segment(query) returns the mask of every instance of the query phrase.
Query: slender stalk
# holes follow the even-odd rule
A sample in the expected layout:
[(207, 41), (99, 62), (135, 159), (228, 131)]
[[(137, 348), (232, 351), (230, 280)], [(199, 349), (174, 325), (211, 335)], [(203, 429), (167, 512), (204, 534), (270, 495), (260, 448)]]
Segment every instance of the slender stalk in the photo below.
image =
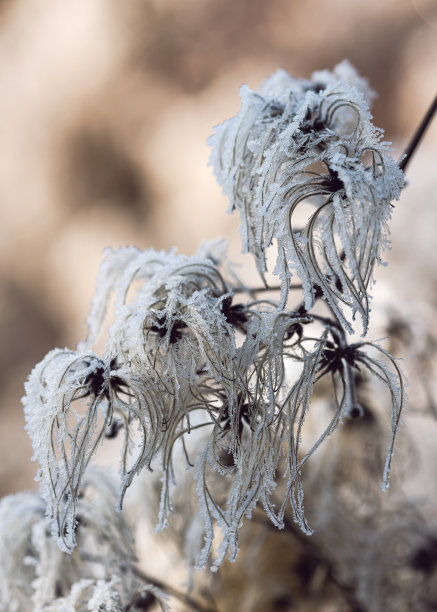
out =
[(437, 111), (437, 95), (436, 95), (426, 114), (417, 129), (406, 149), (403, 155), (399, 164), (400, 169), (405, 172), (408, 164), (415, 151), (421, 140), (428, 126), (431, 122), (434, 116)]
[[(236, 287), (232, 289), (233, 293), (255, 293), (275, 291), (280, 291), (282, 286), (264, 286), (262, 287), (251, 288), (241, 287)], [(302, 289), (302, 284), (292, 284), (289, 289)]]
[(150, 576), (146, 574), (136, 567), (131, 568), (135, 575), (143, 581), (157, 587), (165, 593), (177, 599), (197, 612), (218, 612), (213, 608), (207, 607), (191, 597), (158, 579)]

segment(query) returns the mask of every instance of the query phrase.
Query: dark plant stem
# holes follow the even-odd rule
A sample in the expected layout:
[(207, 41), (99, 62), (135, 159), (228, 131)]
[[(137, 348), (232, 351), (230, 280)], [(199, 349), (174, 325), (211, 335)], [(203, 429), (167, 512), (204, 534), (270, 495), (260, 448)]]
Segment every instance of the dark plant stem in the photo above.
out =
[(413, 137), (408, 145), (402, 158), (399, 164), (400, 169), (405, 172), (408, 164), (415, 151), (421, 140), (428, 126), (431, 122), (434, 116), (437, 111), (437, 94), (432, 103), (422, 121), (418, 127)]
[[(131, 568), (135, 575), (141, 580), (152, 585), (157, 587), (165, 593), (177, 599), (192, 609), (198, 612), (218, 612), (211, 607), (207, 607), (191, 597), (158, 579), (152, 577), (146, 574), (136, 567)], [(141, 592), (137, 595), (140, 596)]]
[[(255, 293), (275, 291), (280, 291), (282, 286), (264, 286), (262, 287), (251, 288), (245, 287), (236, 287), (232, 289), (233, 293)], [(302, 284), (292, 284), (289, 289), (302, 289)]]

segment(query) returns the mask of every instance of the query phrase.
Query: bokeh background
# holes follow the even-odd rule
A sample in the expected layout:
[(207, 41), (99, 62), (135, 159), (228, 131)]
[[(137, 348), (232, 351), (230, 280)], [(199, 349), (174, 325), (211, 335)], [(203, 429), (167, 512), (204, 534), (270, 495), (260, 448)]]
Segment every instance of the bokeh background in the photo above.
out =
[[(435, 93), (437, 70), (437, 0), (229, 0), (1, 0), (0, 13), (0, 496), (32, 486), (36, 466), (30, 463), (31, 448), (25, 433), (20, 398), (23, 394), (23, 383), (33, 366), (53, 347), (74, 346), (86, 333), (85, 321), (103, 248), (134, 244), (142, 248), (176, 248), (192, 254), (203, 239), (224, 236), (231, 241), (231, 256), (239, 258), (238, 220), (226, 214), (227, 204), (207, 165), (209, 152), (205, 141), (215, 124), (236, 113), (239, 107), (238, 89), (243, 82), (254, 88), (280, 65), (296, 76), (307, 77), (316, 69), (330, 68), (347, 57), (379, 94), (373, 109), (376, 125), (383, 127), (398, 157)], [(408, 172), (409, 186), (394, 210), (389, 268), (377, 274), (401, 301), (422, 300), (431, 309), (436, 306), (437, 268), (437, 125), (432, 125)]]

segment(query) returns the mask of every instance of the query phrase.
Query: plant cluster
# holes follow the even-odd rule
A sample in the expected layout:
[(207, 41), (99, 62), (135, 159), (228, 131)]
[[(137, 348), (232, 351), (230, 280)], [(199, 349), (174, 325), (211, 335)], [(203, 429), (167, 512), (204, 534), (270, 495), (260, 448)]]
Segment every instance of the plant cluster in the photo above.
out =
[[(332, 71), (315, 72), (311, 80), (296, 79), (281, 69), (265, 81), (258, 93), (243, 86), (241, 112), (216, 128), (211, 140), (213, 169), (234, 210), (240, 214), (243, 251), (253, 255), (264, 286), (256, 288), (245, 284), (227, 259), (225, 242), (204, 243), (195, 256), (128, 247), (105, 251), (88, 320), (88, 337), (75, 350), (53, 349), (33, 370), (26, 385), (24, 404), (27, 427), (39, 467), (40, 494), (19, 494), (0, 503), (3, 540), (15, 532), (15, 524), (27, 525), (8, 547), (13, 561), (1, 568), (3, 610), (25, 609), (31, 599), (35, 610), (136, 610), (146, 596), (165, 604), (155, 587), (142, 588), (135, 567), (133, 547), (120, 511), (127, 488), (141, 471), (157, 469), (162, 473), (159, 527), (164, 528), (172, 511), (181, 457), (194, 474), (200, 529), (189, 535), (195, 566), (217, 569), (227, 557), (234, 562), (238, 551), (238, 534), (244, 520), (261, 505), (272, 524), (281, 530), (288, 525), (287, 511), (304, 534), (313, 533), (304, 509), (304, 467), (326, 439), (349, 422), (374, 418), (363, 389), (370, 383), (383, 388), (391, 425), (385, 433), (386, 454), (379, 479), (387, 489), (395, 439), (405, 401), (404, 379), (396, 360), (378, 343), (367, 340), (373, 268), (388, 245), (388, 225), (393, 205), (406, 181), (380, 130), (373, 126), (368, 105), (374, 94), (348, 62), (342, 62)], [(100, 445), (113, 436), (121, 439), (120, 480), (116, 503), (112, 483), (88, 465)], [(113, 318), (102, 357), (93, 352), (113, 303)], [(320, 420), (308, 427), (319, 388), (329, 407)], [(279, 277), (279, 286), (268, 286), (269, 273)], [(221, 542), (214, 550), (217, 531)], [(109, 502), (96, 501), (101, 494)], [(16, 602), (6, 609), (4, 601)]]

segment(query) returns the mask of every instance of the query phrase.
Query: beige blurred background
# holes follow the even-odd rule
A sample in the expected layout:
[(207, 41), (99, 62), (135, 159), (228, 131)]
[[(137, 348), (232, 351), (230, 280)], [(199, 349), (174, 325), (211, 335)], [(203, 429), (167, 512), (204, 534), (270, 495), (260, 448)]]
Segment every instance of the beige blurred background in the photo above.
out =
[[(437, 1), (431, 0), (145, 0), (1, 0), (0, 7), (0, 379), (0, 495), (31, 487), (36, 465), (29, 463), (31, 449), (25, 433), (20, 401), (24, 381), (34, 364), (52, 347), (74, 347), (85, 334), (85, 320), (103, 247), (130, 244), (167, 249), (173, 246), (192, 254), (203, 238), (229, 237), (232, 256), (239, 257), (238, 220), (225, 214), (227, 205), (207, 165), (209, 152), (205, 140), (215, 125), (239, 110), (238, 87), (244, 82), (255, 88), (280, 65), (296, 76), (308, 77), (314, 69), (331, 68), (346, 57), (367, 77), (379, 95), (374, 106), (375, 123), (385, 128), (398, 156), (435, 93), (437, 69)], [(393, 212), (391, 266), (377, 274), (402, 299), (422, 298), (433, 308), (437, 281), (437, 181), (436, 177), (437, 125), (432, 126), (408, 173), (410, 186)]]

